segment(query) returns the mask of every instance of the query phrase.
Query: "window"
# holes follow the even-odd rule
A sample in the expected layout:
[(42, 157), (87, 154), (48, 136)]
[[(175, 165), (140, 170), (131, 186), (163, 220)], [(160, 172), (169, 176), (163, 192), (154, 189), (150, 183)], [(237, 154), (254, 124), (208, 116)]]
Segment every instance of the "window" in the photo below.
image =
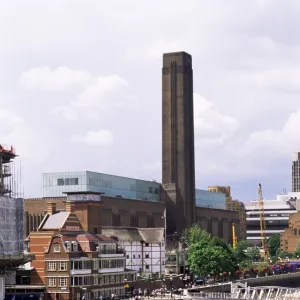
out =
[(60, 245), (58, 244), (54, 244), (53, 248), (54, 252), (59, 253), (60, 251)]
[(140, 255), (138, 255), (138, 258), (140, 258)]
[(67, 271), (67, 262), (59, 262), (59, 271)]
[(78, 185), (78, 178), (68, 178), (62, 179), (64, 178), (58, 178), (57, 180), (57, 184), (58, 186), (71, 185)]
[(149, 258), (149, 254), (145, 254), (145, 258)]
[(67, 278), (66, 277), (64, 278), (59, 278), (59, 287), (66, 287), (67, 285)]
[(154, 192), (152, 190), (152, 187), (148, 187), (148, 192), (150, 193)]
[(134, 260), (135, 259), (135, 255), (133, 255)]
[(126, 258), (129, 259), (129, 255), (126, 255)]
[(145, 266), (146, 270), (149, 270), (149, 265), (147, 265)]
[(73, 251), (77, 252), (78, 250), (78, 244), (75, 242), (73, 242), (72, 246), (73, 244)]
[(50, 261), (52, 262), (48, 262), (47, 270), (50, 271), (56, 271), (56, 262)]
[(149, 247), (149, 243), (145, 243), (145, 247)]
[(94, 228), (94, 234), (97, 234), (98, 232), (97, 228)]
[(159, 190), (158, 188), (155, 188), (155, 194), (158, 194)]
[(48, 286), (51, 287), (56, 287), (56, 278), (48, 278)]

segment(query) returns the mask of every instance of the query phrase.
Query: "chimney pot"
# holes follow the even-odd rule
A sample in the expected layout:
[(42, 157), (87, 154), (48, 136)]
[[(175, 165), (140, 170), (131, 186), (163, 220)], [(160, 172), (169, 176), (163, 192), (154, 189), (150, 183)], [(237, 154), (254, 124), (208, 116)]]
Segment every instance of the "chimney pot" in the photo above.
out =
[(56, 203), (54, 202), (47, 202), (47, 214), (51, 215), (55, 213), (56, 211)]

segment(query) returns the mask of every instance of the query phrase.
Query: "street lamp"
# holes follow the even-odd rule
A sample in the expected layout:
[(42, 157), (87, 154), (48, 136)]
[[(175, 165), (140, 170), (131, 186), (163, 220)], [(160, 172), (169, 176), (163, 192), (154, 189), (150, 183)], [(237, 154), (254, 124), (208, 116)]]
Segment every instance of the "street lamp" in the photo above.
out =
[(173, 278), (171, 274), (170, 278), (171, 288), (171, 297), (172, 299), (173, 291)]

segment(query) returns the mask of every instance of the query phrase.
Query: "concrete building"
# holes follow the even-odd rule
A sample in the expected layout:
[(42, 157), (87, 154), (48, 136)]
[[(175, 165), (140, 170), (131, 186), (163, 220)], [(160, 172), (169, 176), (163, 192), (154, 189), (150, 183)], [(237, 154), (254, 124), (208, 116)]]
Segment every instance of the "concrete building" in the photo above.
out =
[[(290, 204), (290, 199), (295, 193), (289, 193), (286, 195), (278, 195), (276, 200), (264, 200), (264, 213), (266, 225), (266, 232), (267, 238), (275, 234), (279, 234), (285, 230), (289, 225), (289, 218), (297, 211), (294, 206)], [(261, 245), (260, 215), (259, 212), (258, 201), (250, 201), (250, 204), (246, 205), (247, 223), (247, 239), (251, 244), (259, 246)]]
[(136, 279), (136, 272), (131, 270), (126, 270), (126, 259), (124, 249), (120, 248), (115, 240), (109, 237), (98, 234), (91, 234), (85, 233), (74, 211), (74, 205), (71, 201), (67, 201), (65, 211), (56, 212), (54, 203), (48, 203), (48, 211), (36, 232), (31, 232), (29, 239), (29, 251), (37, 257), (32, 263), (33, 269), (31, 273), (31, 285), (36, 286), (44, 287), (44, 299), (76, 299), (80, 300), (84, 295), (87, 300), (98, 298), (99, 296), (108, 297), (112, 294), (123, 296), (125, 292), (124, 284), (128, 282), (131, 286)]
[(162, 140), (162, 181), (165, 192), (165, 200), (167, 207), (167, 228), (168, 234), (181, 231), (190, 226), (196, 221), (195, 200), (195, 170), (194, 147), (193, 97), (193, 80), (192, 59), (191, 55), (185, 52), (176, 52), (163, 54), (162, 85), (162, 125), (163, 129)]
[(148, 275), (153, 278), (161, 278), (159, 277), (165, 273), (165, 253), (164, 232), (164, 228), (115, 228), (104, 228), (102, 230), (102, 234), (112, 237), (115, 237), (119, 244), (126, 252), (126, 267), (136, 271), (147, 276)]
[(292, 192), (300, 192), (300, 152), (294, 152), (292, 156)]
[(239, 216), (240, 224), (240, 239), (246, 239), (247, 224), (246, 221), (246, 211), (244, 203), (238, 200), (233, 200), (231, 194), (231, 190), (230, 186), (209, 186), (207, 191), (214, 192), (224, 194), (226, 198), (225, 201), (225, 208), (226, 210), (230, 210), (237, 211)]

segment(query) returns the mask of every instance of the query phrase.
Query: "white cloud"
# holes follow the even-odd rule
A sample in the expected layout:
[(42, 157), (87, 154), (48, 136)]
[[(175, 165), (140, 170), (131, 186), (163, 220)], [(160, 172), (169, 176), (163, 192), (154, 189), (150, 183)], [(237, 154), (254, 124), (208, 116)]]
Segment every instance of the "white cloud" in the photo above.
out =
[[(81, 0), (74, 0), (71, 7), (66, 0), (60, 2), (29, 0), (19, 2), (17, 6), (9, 0), (0, 4), (0, 33), (2, 40), (0, 51), (0, 93), (1, 109), (12, 113), (17, 119), (2, 113), (1, 142), (14, 144), (28, 167), (25, 179), (29, 196), (40, 196), (40, 173), (47, 171), (86, 169), (142, 178), (161, 178), (159, 158), (161, 154), (161, 78), (162, 52), (183, 50), (193, 54), (194, 88), (198, 93), (195, 97), (196, 175), (198, 188), (213, 184), (232, 184), (233, 191), (240, 189), (240, 198), (249, 198), (247, 192), (243, 187), (251, 185), (250, 181), (262, 176), (270, 182), (270, 192), (276, 193), (279, 182), (289, 182), (290, 152), (299, 149), (297, 134), (300, 86), (299, 74), (300, 64), (299, 32), (300, 13), (298, 1), (237, 1), (208, 1), (190, 0), (187, 4), (179, 0), (152, 1), (122, 0), (101, 2), (92, 0), (83, 5)], [(75, 147), (70, 137), (82, 142), (97, 143), (95, 136), (81, 133), (93, 132), (94, 128), (104, 128), (114, 133), (114, 146), (96, 155), (103, 155), (97, 161), (94, 147)], [(278, 174), (278, 183), (274, 183), (274, 173)], [(36, 168), (31, 168), (32, 163), (36, 164)]]
[(99, 147), (112, 145), (114, 140), (114, 137), (111, 131), (107, 130), (100, 130), (96, 131), (90, 131), (88, 132), (84, 135), (72, 135), (69, 140), (73, 142), (85, 144), (89, 146), (99, 146)]
[(239, 126), (238, 122), (233, 118), (229, 116), (224, 115), (217, 110), (214, 103), (205, 99), (205, 98), (198, 94), (194, 94), (194, 118), (195, 134), (196, 144), (199, 143), (199, 145), (207, 145), (207, 143), (215, 145), (218, 144), (223, 144), (228, 138), (232, 137), (235, 132)]
[(81, 93), (76, 101), (72, 103), (75, 107), (90, 108), (97, 108), (101, 110), (109, 108), (120, 108), (125, 106), (129, 104), (133, 104), (137, 103), (136, 99), (132, 95), (127, 94), (126, 90), (128, 86), (127, 81), (117, 75), (112, 75), (114, 76), (99, 77), (94, 85), (89, 86), (83, 93)]
[(84, 88), (94, 83), (96, 78), (87, 72), (78, 70), (76, 71), (64, 66), (60, 66), (53, 70), (47, 66), (43, 67), (30, 69), (29, 71), (23, 73), (20, 78), (20, 85), (24, 88), (30, 90), (39, 89), (45, 91), (73, 91), (79, 88)]

